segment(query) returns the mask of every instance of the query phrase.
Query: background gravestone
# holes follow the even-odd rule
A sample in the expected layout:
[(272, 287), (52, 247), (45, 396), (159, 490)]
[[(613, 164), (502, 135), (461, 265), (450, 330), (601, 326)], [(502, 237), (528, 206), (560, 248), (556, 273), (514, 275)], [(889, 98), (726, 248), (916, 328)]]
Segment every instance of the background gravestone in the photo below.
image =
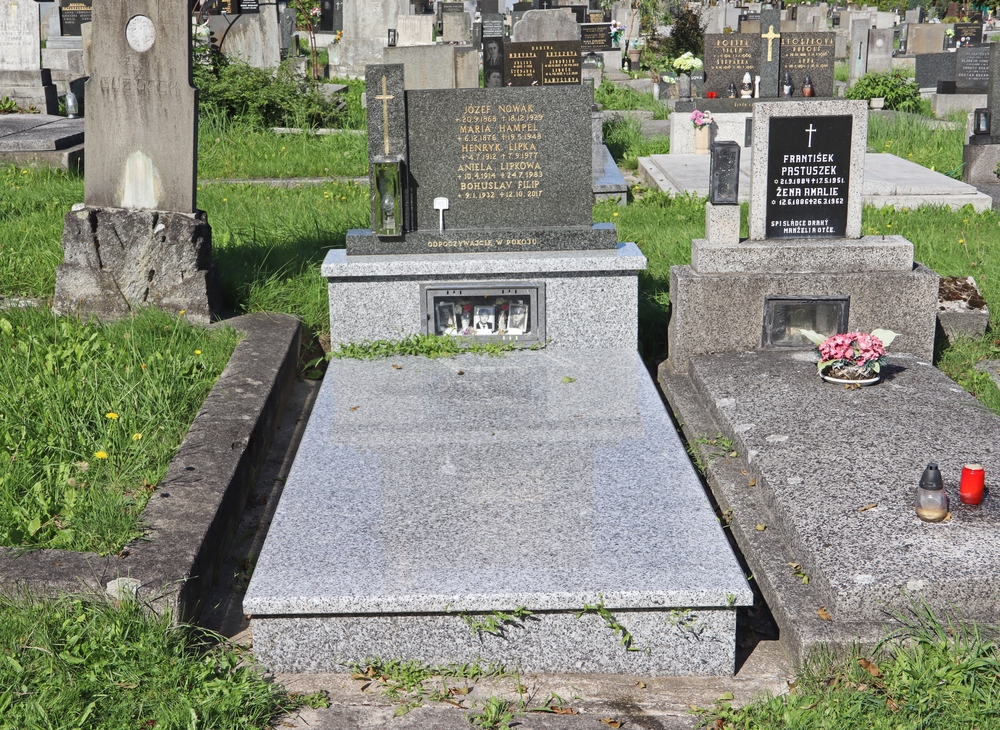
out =
[(57, 93), (48, 70), (40, 69), (40, 33), (38, 5), (32, 0), (4, 0), (0, 10), (0, 96), (8, 96), (24, 108), (34, 106), (44, 113), (53, 114), (58, 113)]
[(955, 67), (956, 53), (939, 52), (937, 53), (927, 53), (916, 56), (915, 61), (915, 81), (920, 89), (936, 89), (938, 80), (953, 81), (955, 78)]
[(463, 11), (457, 12), (446, 12), (442, 12), (442, 38), (444, 42), (449, 43), (469, 44), (472, 42), (471, 23), (471, 19), (469, 14)]
[(945, 28), (943, 23), (913, 25), (908, 28), (907, 43), (907, 54), (916, 55), (928, 53), (939, 53), (944, 50)]
[(532, 86), (581, 84), (582, 66), (579, 41), (524, 42), (523, 43), (507, 42), (503, 44), (504, 63), (503, 86)]
[(397, 46), (410, 46), (429, 45), (433, 44), (434, 15), (429, 14), (398, 16), (396, 24), (397, 34)]
[(560, 8), (553, 10), (537, 10), (527, 11), (521, 19), (513, 26), (511, 37), (512, 42), (559, 41), (565, 41), (580, 40), (581, 34), (580, 28), (570, 8)]
[(867, 61), (867, 72), (886, 73), (892, 71), (893, 37), (893, 31), (891, 27), (886, 29), (870, 29), (869, 34)]
[(84, 203), (66, 215), (63, 239), (64, 263), (58, 267), (53, 309), (62, 313), (76, 312), (112, 318), (151, 304), (174, 311), (185, 310), (189, 318), (206, 323), (220, 307), (218, 282), (211, 255), (211, 231), (205, 213), (196, 209), (197, 92), (191, 84), (191, 35), (186, 0), (125, 0), (117, 3), (97, 3), (93, 13), (91, 62), (93, 74), (86, 83), (88, 106), (85, 129), (88, 158), (85, 174)]
[(989, 87), (990, 57), (990, 48), (986, 46), (960, 47), (955, 53), (955, 70), (954, 79), (956, 83), (956, 93), (963, 94), (975, 94), (988, 93)]
[(836, 34), (828, 32), (784, 33), (781, 42), (781, 55), (779, 73), (779, 80), (784, 77), (784, 73), (788, 71), (793, 81), (793, 96), (800, 96), (805, 77), (809, 75), (813, 85), (815, 97), (833, 97), (836, 38)]
[(870, 21), (866, 18), (851, 20), (851, 33), (850, 50), (848, 59), (849, 85), (853, 85), (855, 81), (867, 72), (868, 36), (870, 28)]
[(761, 77), (760, 86), (760, 98), (776, 98), (779, 94), (779, 73), (781, 54), (781, 28), (780, 11), (775, 8), (765, 8), (761, 14), (758, 72)]

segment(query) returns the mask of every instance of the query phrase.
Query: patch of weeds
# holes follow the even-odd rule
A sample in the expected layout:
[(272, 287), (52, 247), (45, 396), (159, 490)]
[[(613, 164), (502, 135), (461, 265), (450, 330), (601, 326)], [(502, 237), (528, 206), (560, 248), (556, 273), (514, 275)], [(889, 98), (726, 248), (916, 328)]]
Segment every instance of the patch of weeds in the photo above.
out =
[(328, 695), (324, 690), (311, 693), (289, 693), (289, 697), (293, 700), (312, 709), (325, 709), (331, 706)]
[(228, 360), (241, 336), (227, 327), (209, 330), (156, 310), (144, 310), (110, 325), (58, 316), (43, 308), (29, 307), (0, 311), (0, 545), (114, 553), (142, 534), (141, 513), (183, 439), (196, 414)]
[(510, 730), (510, 723), (514, 721), (513, 705), (510, 701), (499, 697), (490, 697), (483, 705), (479, 712), (470, 713), (467, 717), (470, 723), (484, 730)]
[(712, 437), (704, 436), (695, 438), (693, 442), (687, 444), (686, 449), (699, 473), (704, 475), (708, 465), (711, 461), (719, 457), (734, 458), (738, 457), (738, 453), (733, 448), (733, 441), (719, 433)]
[(809, 576), (804, 571), (800, 563), (794, 562), (787, 562), (793, 574), (796, 578), (800, 579), (803, 585), (807, 585), (809, 582)]
[(176, 623), (169, 615), (157, 616), (136, 601), (70, 597), (42, 600), (0, 594), (0, 726), (12, 728), (86, 728), (90, 730), (117, 730), (124, 728), (212, 728), (216, 730), (265, 730), (274, 716), (302, 705), (303, 697), (287, 695), (255, 666), (251, 655), (216, 634)]
[[(362, 681), (361, 691), (366, 691), (374, 686), (382, 690), (382, 696), (397, 702), (395, 716), (406, 715), (410, 710), (423, 705), (427, 702), (441, 702), (466, 709), (462, 697), (468, 695), (472, 688), (467, 684), (485, 678), (498, 678), (514, 676), (498, 663), (491, 663), (485, 666), (477, 662), (470, 664), (429, 665), (418, 660), (407, 660), (399, 659), (385, 660), (375, 657), (367, 660), (364, 669), (355, 664), (352, 679)], [(448, 687), (448, 679), (464, 679), (464, 687)], [(439, 681), (441, 687), (433, 686)]]
[[(699, 620), (692, 609), (675, 609), (668, 611), (666, 619), (667, 624), (679, 630), (689, 634), (695, 638), (700, 640), (701, 634), (709, 627), (705, 623)], [(735, 596), (732, 596), (732, 601), (735, 602)]]
[(603, 598), (603, 594), (599, 594), (599, 599), (597, 604), (589, 604), (585, 603), (583, 609), (576, 613), (578, 619), (587, 613), (591, 613), (595, 614), (604, 620), (605, 626), (613, 631), (619, 638), (619, 644), (624, 647), (627, 651), (644, 651), (648, 653), (650, 649), (634, 646), (633, 643), (633, 637), (630, 633), (605, 606)]
[(526, 620), (534, 614), (523, 605), (517, 607), (513, 612), (509, 613), (498, 611), (476, 617), (467, 613), (459, 614), (463, 621), (467, 624), (474, 635), (480, 634), (480, 632), (496, 636), (504, 636), (508, 627), (515, 626), (522, 626)]
[(540, 345), (536, 344), (526, 347), (518, 342), (466, 342), (455, 337), (434, 335), (417, 335), (408, 336), (398, 341), (380, 340), (357, 343), (341, 343), (328, 354), (332, 358), (344, 358), (368, 360), (411, 355), (422, 356), (430, 358), (449, 357), (465, 353), (500, 356), (504, 353), (524, 349), (540, 349)]

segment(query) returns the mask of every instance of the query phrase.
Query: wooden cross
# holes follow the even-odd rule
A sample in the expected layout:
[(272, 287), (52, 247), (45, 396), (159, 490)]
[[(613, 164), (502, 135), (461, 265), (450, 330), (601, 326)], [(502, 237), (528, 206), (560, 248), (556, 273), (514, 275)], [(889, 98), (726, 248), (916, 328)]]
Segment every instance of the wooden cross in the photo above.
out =
[(769, 25), (769, 32), (760, 36), (768, 40), (767, 59), (768, 63), (772, 61), (772, 48), (773, 40), (781, 38), (780, 33), (775, 33), (773, 25)]
[(387, 102), (395, 97), (387, 94), (387, 78), (383, 74), (382, 81), (382, 94), (375, 97), (376, 100), (381, 100), (383, 105), (383, 117), (384, 139), (384, 150), (385, 156), (389, 154), (388, 114), (387, 107)]

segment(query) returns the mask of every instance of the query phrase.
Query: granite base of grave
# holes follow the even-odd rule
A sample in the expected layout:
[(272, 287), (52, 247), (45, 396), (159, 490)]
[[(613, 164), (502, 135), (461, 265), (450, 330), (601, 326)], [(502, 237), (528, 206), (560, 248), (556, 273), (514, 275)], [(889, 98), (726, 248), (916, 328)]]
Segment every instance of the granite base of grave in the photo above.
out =
[(83, 159), (84, 119), (69, 119), (60, 116), (37, 114), (0, 115), (0, 165), (10, 164), (24, 166), (50, 167), (82, 171)]
[(117, 319), (145, 306), (154, 306), (173, 312), (184, 310), (188, 321), (206, 324), (221, 310), (221, 292), (216, 268), (212, 259), (211, 228), (203, 211), (194, 214), (86, 206), (81, 204), (65, 215), (63, 237), (64, 262), (57, 268), (53, 311), (96, 316), (103, 319)]
[[(815, 648), (848, 648), (856, 642), (871, 646), (900, 625), (892, 617), (924, 604), (940, 617), (993, 624), (1000, 595), (1000, 555), (995, 538), (1000, 520), (1000, 498), (990, 492), (979, 507), (960, 503), (957, 486), (963, 463), (983, 463), (988, 479), (1000, 469), (1000, 419), (923, 358), (891, 353), (881, 384), (852, 390), (822, 381), (816, 374), (815, 356), (809, 351), (769, 351), (693, 356), (687, 375), (674, 372), (667, 362), (659, 367), (659, 382), (690, 441), (705, 433), (721, 433), (731, 439), (741, 459), (708, 461), (705, 475), (721, 510), (732, 510), (731, 530), (779, 626), (781, 641), (793, 662), (803, 661)], [(951, 520), (935, 524), (922, 522), (914, 513), (914, 490), (928, 461), (940, 464), (950, 502)], [(805, 585), (787, 566), (797, 562), (810, 581)], [(829, 415), (840, 414), (850, 426), (838, 427)], [(831, 620), (817, 614), (822, 606)]]
[(593, 190), (595, 203), (613, 199), (620, 205), (627, 205), (627, 190), (628, 186), (610, 151), (605, 144), (601, 144), (598, 149), (594, 149), (595, 161), (593, 172)]
[(544, 287), (544, 296), (539, 294), (539, 306), (543, 308), (544, 336), (554, 347), (636, 348), (637, 340), (638, 273), (646, 268), (646, 260), (634, 243), (620, 243), (616, 248), (590, 251), (556, 251), (387, 255), (350, 255), (344, 250), (329, 251), (321, 269), (328, 282), (331, 333), (330, 340), (333, 344), (402, 338), (427, 331), (427, 314), (421, 312), (421, 286), (428, 284), (472, 287), (524, 284)]
[(972, 112), (977, 108), (985, 107), (987, 103), (987, 93), (977, 93), (965, 94), (961, 93), (949, 94), (932, 93), (930, 96), (931, 110), (937, 118), (947, 118), (957, 112)]
[[(438, 359), (403, 357), (374, 361), (334, 360), (328, 369), (243, 603), (251, 618), (256, 658), (275, 672), (346, 672), (372, 655), (420, 660), (430, 664), (496, 662), (525, 671), (598, 672), (639, 675), (732, 675), (734, 668), (736, 606), (751, 604), (752, 594), (648, 372), (632, 349), (550, 349), (509, 353), (499, 358), (468, 355)], [(592, 608), (602, 604), (632, 635), (631, 652)], [(495, 630), (482, 629), (493, 611), (512, 614), (522, 606), (532, 615), (502, 620)], [(582, 296), (575, 304), (581, 312), (596, 305)]]
[(58, 92), (52, 80), (51, 72), (47, 69), (22, 71), (0, 71), (0, 87), (3, 91), (3, 96), (7, 96), (24, 109), (34, 108), (43, 114), (50, 115), (58, 115)]
[(997, 171), (1000, 164), (1000, 135), (979, 137), (973, 136), (963, 148), (963, 159), (962, 180), (967, 183), (974, 184), (1000, 184), (1000, 176)]

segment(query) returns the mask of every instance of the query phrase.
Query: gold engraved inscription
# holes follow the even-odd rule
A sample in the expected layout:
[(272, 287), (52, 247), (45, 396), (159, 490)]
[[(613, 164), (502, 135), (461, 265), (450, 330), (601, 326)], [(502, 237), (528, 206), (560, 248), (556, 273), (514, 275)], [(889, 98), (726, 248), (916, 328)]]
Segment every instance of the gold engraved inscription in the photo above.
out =
[[(455, 138), (460, 146), (459, 163), (455, 171), (458, 185), (457, 198), (469, 200), (494, 199), (524, 199), (541, 197), (543, 190), (544, 171), (539, 161), (539, 150), (543, 137), (544, 116), (537, 104), (511, 103), (510, 104), (466, 106), (456, 120), (458, 133)], [(534, 245), (518, 238), (514, 243), (492, 240), (487, 243), (465, 242), (430, 242), (430, 248), (437, 244), (451, 246), (461, 245), (474, 246)]]

